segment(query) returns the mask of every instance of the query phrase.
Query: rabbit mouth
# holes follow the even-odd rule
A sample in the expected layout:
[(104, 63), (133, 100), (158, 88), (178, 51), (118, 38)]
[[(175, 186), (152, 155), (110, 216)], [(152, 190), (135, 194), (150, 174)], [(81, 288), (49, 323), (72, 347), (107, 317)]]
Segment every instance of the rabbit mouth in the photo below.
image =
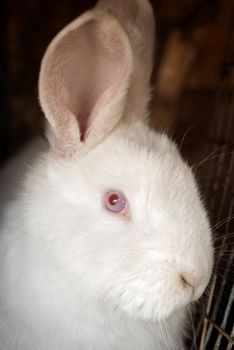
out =
[(152, 273), (150, 274), (145, 273), (137, 278), (135, 278), (116, 289), (117, 296), (119, 305), (123, 311), (133, 318), (137, 318), (147, 320), (159, 320), (168, 318), (175, 312), (180, 312), (190, 305), (190, 304), (199, 299), (207, 287), (210, 277), (210, 273), (205, 274), (190, 274), (180, 270), (179, 268), (179, 272), (169, 268), (167, 272), (163, 270), (161, 274), (158, 273), (157, 276), (152, 277)]
[(134, 319), (139, 319), (147, 321), (159, 321), (165, 319), (169, 317), (176, 312), (180, 312), (190, 305), (194, 297), (194, 293), (192, 288), (188, 288), (179, 290), (174, 286), (164, 285), (160, 283), (160, 284), (153, 286), (152, 285), (147, 288), (142, 289), (142, 288), (134, 286), (128, 286), (119, 296), (119, 301), (116, 302), (121, 310), (129, 316)]
[[(182, 312), (194, 302), (201, 297), (205, 290), (209, 281), (208, 277), (201, 280), (193, 280), (191, 276), (186, 274), (182, 275), (179, 274), (175, 279), (165, 278), (157, 281), (140, 279), (133, 280), (124, 286), (115, 289), (115, 297), (117, 297), (116, 304), (123, 311), (128, 314), (131, 318), (149, 321), (159, 321), (163, 319), (166, 319), (175, 313)], [(195, 287), (195, 282), (198, 285)]]

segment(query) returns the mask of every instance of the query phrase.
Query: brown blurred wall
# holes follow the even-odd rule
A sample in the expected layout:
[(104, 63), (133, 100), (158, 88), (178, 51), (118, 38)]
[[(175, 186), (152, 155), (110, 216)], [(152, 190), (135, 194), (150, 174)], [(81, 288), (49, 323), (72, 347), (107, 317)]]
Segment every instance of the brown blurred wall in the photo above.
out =
[[(205, 133), (212, 119), (213, 103), (229, 31), (233, 2), (229, 0), (159, 0), (152, 2), (155, 10), (157, 21), (156, 65), (155, 102), (153, 106), (152, 119), (153, 126), (171, 132), (176, 139), (180, 140), (186, 128), (194, 124), (198, 124), (197, 131), (200, 135), (200, 129)], [(2, 0), (1, 5), (1, 40), (3, 51), (1, 58), (1, 96), (2, 100), (0, 115), (0, 162), (6, 159), (27, 141), (42, 130), (44, 120), (38, 104), (37, 95), (37, 84), (40, 62), (47, 45), (56, 33), (65, 25), (85, 10), (94, 5), (96, 1), (92, 0), (75, 0), (50, 2), (43, 0), (33, 0), (26, 2), (22, 0)], [(196, 143), (191, 142), (187, 149), (196, 147)], [(192, 134), (192, 138), (196, 139), (196, 129)]]

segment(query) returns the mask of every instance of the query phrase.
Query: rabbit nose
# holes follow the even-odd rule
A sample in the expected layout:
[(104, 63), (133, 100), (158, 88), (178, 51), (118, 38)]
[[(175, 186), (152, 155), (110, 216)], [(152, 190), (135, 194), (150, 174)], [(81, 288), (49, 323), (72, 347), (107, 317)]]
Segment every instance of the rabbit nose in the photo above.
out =
[(204, 280), (203, 276), (201, 275), (196, 275), (192, 273), (186, 272), (184, 272), (180, 274), (180, 279), (183, 285), (183, 287), (192, 287), (194, 290), (200, 287), (202, 284)]

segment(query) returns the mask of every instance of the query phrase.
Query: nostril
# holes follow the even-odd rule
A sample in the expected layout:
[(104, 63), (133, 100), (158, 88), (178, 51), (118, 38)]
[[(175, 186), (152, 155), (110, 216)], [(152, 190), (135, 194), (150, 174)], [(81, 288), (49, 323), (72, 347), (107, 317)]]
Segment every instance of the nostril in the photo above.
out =
[(192, 273), (181, 273), (180, 275), (180, 279), (184, 287), (188, 287), (188, 286), (193, 288), (193, 289), (197, 288), (201, 285), (203, 281), (203, 277), (193, 275)]
[(183, 287), (191, 286), (189, 282), (188, 282), (183, 274), (180, 274), (180, 279), (182, 283)]

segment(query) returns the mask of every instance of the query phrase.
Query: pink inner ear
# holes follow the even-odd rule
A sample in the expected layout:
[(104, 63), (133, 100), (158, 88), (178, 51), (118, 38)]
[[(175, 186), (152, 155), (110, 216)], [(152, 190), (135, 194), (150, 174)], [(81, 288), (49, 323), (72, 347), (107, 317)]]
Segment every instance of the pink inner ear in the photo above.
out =
[[(66, 36), (57, 44), (55, 51), (56, 58), (55, 59), (56, 68), (55, 87), (57, 106), (59, 109), (61, 102), (67, 107), (61, 109), (65, 112), (67, 108), (76, 118), (79, 125), (81, 141), (84, 140), (98, 112), (96, 107), (94, 114), (92, 112), (106, 90), (116, 85), (121, 79), (126, 69), (126, 57), (123, 53), (123, 46), (120, 39), (110, 31), (104, 31), (97, 21), (91, 20), (75, 30), (68, 32)], [(66, 128), (66, 123), (61, 123), (62, 127)], [(98, 110), (102, 107), (98, 105)]]

